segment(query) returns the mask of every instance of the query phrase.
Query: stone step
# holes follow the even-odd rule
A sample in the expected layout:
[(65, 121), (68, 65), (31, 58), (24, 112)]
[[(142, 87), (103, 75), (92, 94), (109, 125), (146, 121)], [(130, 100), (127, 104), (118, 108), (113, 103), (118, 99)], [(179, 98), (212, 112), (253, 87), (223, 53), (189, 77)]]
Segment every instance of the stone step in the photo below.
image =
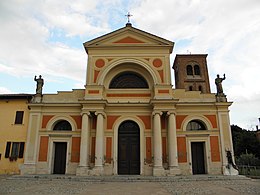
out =
[(64, 175), (58, 175), (54, 174), (56, 175), (14, 175), (6, 178), (6, 179), (11, 180), (65, 180), (75, 181), (90, 182), (169, 182), (190, 181), (200, 181), (221, 180), (246, 180), (251, 179), (241, 175), (234, 176), (214, 175), (200, 175), (178, 176), (157, 177), (151, 176), (137, 176), (127, 175), (121, 176), (123, 175), (115, 176), (86, 176)]

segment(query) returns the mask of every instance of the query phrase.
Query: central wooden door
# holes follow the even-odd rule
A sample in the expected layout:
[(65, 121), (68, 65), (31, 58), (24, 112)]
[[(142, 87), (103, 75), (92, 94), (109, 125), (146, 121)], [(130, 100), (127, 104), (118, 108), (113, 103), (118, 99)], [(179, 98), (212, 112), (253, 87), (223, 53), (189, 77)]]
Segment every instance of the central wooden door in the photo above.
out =
[(129, 121), (125, 121), (119, 126), (118, 135), (118, 174), (125, 175), (139, 175), (140, 173), (140, 131), (139, 127), (135, 122), (128, 120)]
[(55, 147), (54, 161), (54, 165), (53, 172), (55, 174), (65, 174), (66, 168), (66, 164), (67, 148), (67, 142), (56, 142), (54, 143)]
[(193, 174), (205, 174), (205, 166), (204, 149), (204, 142), (193, 142), (191, 143), (192, 159), (192, 168)]

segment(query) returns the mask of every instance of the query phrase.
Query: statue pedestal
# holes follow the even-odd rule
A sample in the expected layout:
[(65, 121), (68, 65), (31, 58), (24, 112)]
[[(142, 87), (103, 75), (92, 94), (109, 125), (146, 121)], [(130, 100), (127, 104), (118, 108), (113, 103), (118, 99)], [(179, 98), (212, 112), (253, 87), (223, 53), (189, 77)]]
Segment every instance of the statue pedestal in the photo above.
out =
[(173, 176), (177, 175), (181, 175), (181, 170), (177, 167), (170, 167), (169, 171), (169, 175)]
[(79, 176), (86, 176), (90, 175), (90, 170), (88, 166), (79, 166), (76, 170), (76, 175)]
[(154, 167), (153, 170), (153, 176), (165, 176), (165, 174), (166, 176), (165, 171), (163, 167)]
[(33, 103), (41, 103), (42, 101), (42, 95), (41, 94), (38, 94), (34, 95), (34, 96), (32, 100)]
[(239, 174), (238, 170), (237, 170), (234, 168), (233, 167), (230, 163), (229, 165), (223, 167), (223, 175), (238, 175)]
[(216, 101), (219, 102), (227, 102), (227, 99), (225, 94), (223, 93), (219, 93), (221, 94), (216, 94)]

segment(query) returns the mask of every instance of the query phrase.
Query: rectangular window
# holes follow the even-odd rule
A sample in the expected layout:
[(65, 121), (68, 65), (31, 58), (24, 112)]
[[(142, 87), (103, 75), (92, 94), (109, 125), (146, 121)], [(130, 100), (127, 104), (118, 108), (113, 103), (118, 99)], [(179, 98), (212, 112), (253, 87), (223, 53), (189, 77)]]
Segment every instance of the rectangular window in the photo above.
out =
[(16, 111), (15, 124), (22, 124), (23, 123), (23, 119), (24, 111)]
[(19, 142), (13, 142), (12, 144), (11, 157), (16, 158), (14, 157), (18, 157), (19, 149)]
[(7, 142), (5, 154), (5, 158), (10, 158), (8, 157), (15, 158), (23, 158), (24, 151), (24, 147), (25, 143), (23, 142)]

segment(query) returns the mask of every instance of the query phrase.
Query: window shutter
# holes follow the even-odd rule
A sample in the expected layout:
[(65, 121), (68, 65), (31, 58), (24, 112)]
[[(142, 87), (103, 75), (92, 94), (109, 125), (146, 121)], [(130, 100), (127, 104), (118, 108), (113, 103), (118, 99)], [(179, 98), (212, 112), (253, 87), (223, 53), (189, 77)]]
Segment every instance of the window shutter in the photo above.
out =
[(16, 124), (22, 124), (23, 120), (24, 111), (16, 111), (15, 125)]
[(24, 147), (25, 143), (24, 142), (20, 142), (19, 155), (18, 157), (21, 158), (23, 158), (24, 151)]
[(5, 157), (5, 158), (9, 158), (10, 151), (11, 147), (11, 142), (7, 142), (6, 146)]

